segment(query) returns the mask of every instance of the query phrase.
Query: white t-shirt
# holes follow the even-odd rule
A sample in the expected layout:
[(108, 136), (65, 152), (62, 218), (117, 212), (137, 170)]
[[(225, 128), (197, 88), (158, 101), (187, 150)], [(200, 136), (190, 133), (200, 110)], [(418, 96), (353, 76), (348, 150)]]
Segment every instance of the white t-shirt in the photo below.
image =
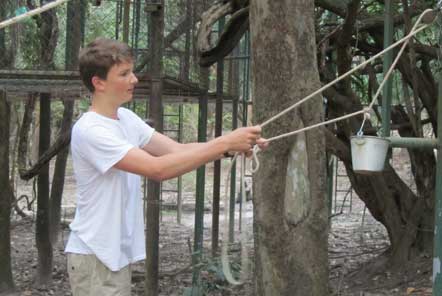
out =
[(113, 271), (119, 270), (129, 264), (145, 258), (145, 247), (143, 211), (140, 176), (113, 168), (115, 164), (119, 161), (134, 147), (142, 147), (148, 143), (155, 130), (147, 125), (133, 112), (124, 108), (118, 108), (118, 121), (92, 112), (87, 112), (76, 122), (72, 130), (71, 145), (74, 172), (77, 188), (77, 206), (74, 221), (70, 224), (71, 234), (65, 252), (84, 254), (95, 254), (100, 261)]

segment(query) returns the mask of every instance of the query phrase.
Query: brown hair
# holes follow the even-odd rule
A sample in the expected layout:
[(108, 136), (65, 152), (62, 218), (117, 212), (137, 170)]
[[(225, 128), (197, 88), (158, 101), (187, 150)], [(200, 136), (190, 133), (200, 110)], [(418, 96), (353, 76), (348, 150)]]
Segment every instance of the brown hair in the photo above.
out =
[(88, 44), (85, 48), (80, 51), (79, 58), (79, 65), (80, 77), (87, 88), (93, 93), (95, 89), (92, 83), (92, 78), (96, 76), (102, 79), (106, 79), (109, 71), (112, 66), (125, 62), (133, 62), (133, 55), (130, 47), (126, 44), (119, 41), (103, 38), (100, 37)]

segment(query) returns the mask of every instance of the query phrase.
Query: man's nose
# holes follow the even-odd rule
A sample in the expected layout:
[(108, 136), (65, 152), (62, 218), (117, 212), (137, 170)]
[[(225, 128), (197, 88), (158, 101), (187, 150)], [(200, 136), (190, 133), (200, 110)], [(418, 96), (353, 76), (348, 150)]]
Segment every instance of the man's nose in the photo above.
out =
[(131, 83), (135, 84), (138, 83), (138, 79), (134, 73), (132, 73), (131, 82)]

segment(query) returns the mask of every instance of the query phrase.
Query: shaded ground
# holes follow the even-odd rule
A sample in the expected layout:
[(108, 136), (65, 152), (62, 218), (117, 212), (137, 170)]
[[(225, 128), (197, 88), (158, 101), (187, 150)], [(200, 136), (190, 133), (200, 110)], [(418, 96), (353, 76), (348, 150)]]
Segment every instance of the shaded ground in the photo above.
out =
[[(388, 248), (388, 238), (382, 225), (376, 222), (368, 212), (364, 213), (364, 204), (354, 195), (351, 210), (347, 207), (342, 208), (342, 213), (331, 218), (331, 229), (329, 237), (330, 279), (331, 295), (431, 295), (432, 264), (429, 256), (424, 256), (403, 266), (401, 272), (382, 271), (375, 265), (381, 261), (372, 259), (380, 257)], [(177, 224), (175, 211), (163, 211), (160, 229), (160, 295), (183, 295), (192, 285), (191, 250), (194, 235), (193, 231), (194, 219), (192, 193), (185, 198), (186, 205), (181, 224)], [(14, 279), (18, 290), (14, 295), (71, 295), (66, 272), (66, 260), (63, 250), (68, 234), (67, 226), (65, 225), (58, 244), (54, 248), (54, 256), (53, 283), (47, 287), (36, 288), (33, 281), (36, 270), (37, 257), (34, 234), (35, 226), (32, 219), (23, 219), (14, 215), (12, 227), (12, 254)], [(227, 284), (222, 280), (218, 260), (210, 259), (211, 214), (207, 212), (204, 218), (205, 225), (204, 230), (205, 264), (201, 267), (202, 285), (206, 295), (253, 295), (251, 280), (242, 286), (235, 287)], [(71, 174), (68, 174), (64, 201), (65, 207), (64, 216), (67, 220), (72, 216), (73, 210), (74, 183)], [(135, 264), (133, 279), (133, 295), (144, 295), (144, 263)], [(250, 256), (253, 259), (252, 202), (248, 202), (245, 208), (244, 218), (242, 226), (247, 232), (249, 238)], [(32, 184), (22, 184), (19, 194), (31, 194)], [(239, 247), (234, 245), (231, 258), (235, 263), (239, 262)], [(336, 209), (340, 213), (342, 201), (337, 200)], [(239, 238), (238, 230), (235, 239)], [(27, 212), (32, 217), (33, 212)]]
[[(331, 285), (334, 291), (331, 295), (431, 295), (431, 262), (429, 258), (423, 258), (404, 267), (403, 273), (394, 274), (387, 271), (375, 273), (368, 277), (367, 273), (372, 271), (364, 270), (370, 260), (385, 251), (388, 246), (385, 232), (380, 224), (376, 223), (371, 216), (366, 216), (364, 225), (361, 224), (362, 215), (354, 208), (352, 213), (343, 214), (333, 218), (332, 229), (329, 240), (330, 270)], [(193, 238), (193, 213), (185, 212), (182, 225), (178, 225), (175, 221), (175, 215), (171, 212), (164, 212), (160, 230), (161, 235), (160, 250), (160, 295), (183, 295), (186, 288), (191, 287), (192, 278), (190, 265), (191, 259), (190, 249)], [(71, 295), (67, 279), (63, 240), (67, 240), (67, 228), (63, 233), (59, 244), (54, 247), (54, 268), (53, 273), (54, 281), (48, 288), (34, 288), (33, 280), (36, 269), (36, 251), (34, 235), (34, 224), (29, 220), (23, 220), (15, 222), (12, 231), (12, 243), (14, 278), (20, 295)], [(241, 287), (233, 287), (225, 284), (216, 273), (218, 267), (217, 262), (206, 261), (207, 265), (202, 268), (203, 285), (208, 295), (253, 295), (251, 282)], [(136, 264), (133, 281), (133, 295), (143, 295), (144, 286), (143, 264)], [(206, 256), (210, 255), (210, 214), (205, 214), (205, 236)], [(252, 212), (251, 201), (246, 207), (247, 214), (242, 228), (249, 230), (250, 240), (250, 246), (252, 246), (251, 230)], [(233, 258), (239, 259), (239, 251), (233, 253)]]
[[(339, 216), (333, 219), (332, 230), (329, 237), (330, 282), (333, 289), (333, 295), (431, 295), (432, 261), (429, 256), (423, 256), (413, 261), (403, 265), (401, 271), (384, 270), (383, 265), (383, 255), (387, 250), (389, 245), (386, 233), (382, 225), (374, 220), (371, 215), (365, 217), (365, 223), (361, 224), (362, 214), (356, 210), (351, 213)], [(362, 202), (357, 200), (357, 204)]]

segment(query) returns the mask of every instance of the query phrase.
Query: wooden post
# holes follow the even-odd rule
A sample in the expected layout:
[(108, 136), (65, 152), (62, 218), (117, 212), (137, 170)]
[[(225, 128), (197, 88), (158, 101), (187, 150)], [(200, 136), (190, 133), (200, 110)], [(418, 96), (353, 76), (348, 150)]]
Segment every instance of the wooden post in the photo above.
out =
[[(45, 284), (49, 283), (52, 277), (52, 259), (53, 255), (52, 246), (50, 239), (49, 224), (49, 162), (41, 168), (38, 177), (37, 204), (36, 235), (35, 235), (38, 252), (37, 279), (37, 284)], [(40, 125), (39, 152), (39, 156), (42, 156), (48, 149), (50, 145), (50, 104), (50, 94), (46, 93), (42, 93), (40, 96)]]
[(129, 0), (125, 0), (123, 10), (123, 42), (128, 43), (129, 41), (130, 14), (130, 9), (131, 1)]
[(1, 89), (0, 94), (0, 138), (4, 140), (0, 143), (0, 165), (1, 169), (0, 174), (0, 188), (2, 188), (0, 195), (0, 293), (5, 292), (12, 291), (14, 285), (12, 273), (11, 254), (10, 227), (11, 203), (13, 196), (9, 181), (9, 169), (10, 119), (10, 106), (6, 99), (6, 92)]
[[(160, 202), (160, 183), (149, 179), (148, 184), (148, 193), (146, 209), (146, 225), (147, 229), (146, 244), (146, 269), (145, 296), (158, 296), (159, 254), (159, 224)], [(154, 122), (155, 128), (158, 132), (162, 132), (163, 128), (162, 84), (162, 78), (163, 66), (162, 62), (163, 54), (164, 26), (164, 9), (160, 9), (151, 13), (151, 36), (153, 43), (151, 49), (152, 58), (151, 61), (151, 73), (152, 77), (151, 92), (149, 103), (149, 116)], [(163, 0), (161, 2), (164, 8)]]

